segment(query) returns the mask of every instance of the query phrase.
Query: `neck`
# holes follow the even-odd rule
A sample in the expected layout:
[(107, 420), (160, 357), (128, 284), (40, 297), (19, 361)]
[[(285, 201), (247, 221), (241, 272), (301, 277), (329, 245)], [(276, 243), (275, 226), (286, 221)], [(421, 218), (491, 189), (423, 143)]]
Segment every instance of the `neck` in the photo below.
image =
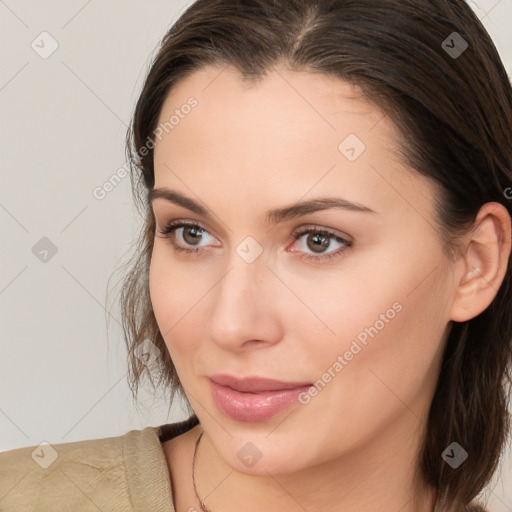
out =
[[(434, 512), (437, 495), (436, 490), (428, 487), (420, 479), (414, 480), (414, 469), (419, 452), (418, 433), (409, 428), (409, 436), (398, 436), (395, 429), (386, 439), (375, 440), (338, 458), (319, 465), (284, 474), (251, 475), (236, 471), (224, 463), (206, 433), (202, 437), (196, 453), (195, 476), (197, 494), (210, 512), (229, 512), (243, 510), (249, 512), (264, 510), (271, 512), (284, 510), (301, 512), (308, 511), (336, 512), (340, 510), (347, 512), (377, 512), (383, 510), (396, 510), (402, 512)], [(201, 510), (197, 502), (196, 509)]]

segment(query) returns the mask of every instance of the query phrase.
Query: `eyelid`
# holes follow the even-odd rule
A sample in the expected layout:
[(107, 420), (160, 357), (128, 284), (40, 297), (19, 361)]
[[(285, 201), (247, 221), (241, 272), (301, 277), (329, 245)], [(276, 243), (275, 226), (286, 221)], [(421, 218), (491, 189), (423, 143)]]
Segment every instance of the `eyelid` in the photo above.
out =
[[(299, 226), (292, 231), (290, 238), (295, 239), (295, 235), (304, 235), (307, 230), (312, 230), (318, 232), (324, 232), (340, 238), (349, 243), (353, 243), (352, 237), (346, 233), (334, 228), (332, 228), (316, 223), (311, 223)], [(163, 222), (163, 229), (159, 229), (157, 224), (157, 228), (161, 233), (170, 227), (175, 227), (181, 223), (192, 227), (197, 226), (212, 236), (216, 237), (215, 231), (203, 225), (203, 223), (194, 219), (179, 218), (169, 221)]]
[(347, 242), (353, 243), (352, 237), (346, 233), (336, 229), (321, 225), (312, 223), (304, 225), (297, 228), (292, 232), (291, 237), (293, 237), (296, 235), (302, 235), (309, 230), (320, 233), (327, 233), (345, 240)]
[[(197, 226), (206, 232), (210, 235), (218, 240), (222, 238), (216, 230), (207, 226), (204, 222), (193, 218), (187, 217), (180, 217), (172, 218), (175, 216), (162, 215), (163, 220), (160, 224), (157, 220), (156, 222), (155, 231), (157, 230), (161, 232), (167, 228), (171, 225), (175, 226), (181, 223), (192, 226), (192, 227)], [(159, 229), (159, 224), (163, 225), (161, 229)], [(165, 219), (170, 218), (170, 221)]]
[(200, 221), (194, 219), (184, 218), (177, 218), (167, 221), (162, 221), (162, 228), (158, 228), (160, 223), (156, 222), (155, 231), (161, 232), (165, 230), (170, 227), (179, 227), (179, 224), (183, 224), (189, 226), (195, 227), (196, 226), (200, 228), (215, 238), (219, 238), (217, 235), (215, 230), (210, 228), (206, 226)]

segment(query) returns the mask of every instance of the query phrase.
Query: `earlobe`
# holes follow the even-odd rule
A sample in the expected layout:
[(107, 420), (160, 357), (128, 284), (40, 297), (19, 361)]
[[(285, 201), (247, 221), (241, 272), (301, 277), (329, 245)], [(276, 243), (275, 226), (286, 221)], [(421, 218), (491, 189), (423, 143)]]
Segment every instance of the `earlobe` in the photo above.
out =
[(467, 237), (465, 245), (466, 249), (465, 255), (457, 262), (458, 273), (454, 274), (456, 280), (454, 297), (451, 310), (451, 320), (458, 322), (464, 322), (477, 316), (489, 306), (496, 296), (506, 274), (511, 250), (511, 219), (509, 213), (503, 205), (494, 202), (485, 204), (480, 210), (475, 220), (473, 229)]

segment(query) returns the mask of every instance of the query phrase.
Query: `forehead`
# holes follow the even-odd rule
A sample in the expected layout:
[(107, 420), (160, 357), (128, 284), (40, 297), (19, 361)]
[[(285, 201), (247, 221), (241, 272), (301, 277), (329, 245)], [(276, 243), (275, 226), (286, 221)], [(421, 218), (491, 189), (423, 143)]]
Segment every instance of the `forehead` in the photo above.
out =
[[(281, 67), (274, 68), (256, 80), (244, 80), (239, 71), (230, 66), (223, 68), (209, 66), (196, 71), (176, 84), (166, 98), (159, 116), (159, 124), (163, 124), (193, 96), (198, 100), (198, 109), (201, 117), (214, 118), (217, 126), (238, 128), (250, 124), (261, 132), (271, 132), (285, 121), (292, 125), (294, 136), (307, 132), (308, 126), (313, 131), (325, 130), (326, 133), (338, 131), (342, 133), (347, 127), (354, 130), (367, 124), (373, 126), (384, 117), (380, 109), (368, 101), (357, 87), (340, 79), (321, 74), (290, 71)], [(391, 136), (396, 135), (393, 124), (387, 120), (386, 130)]]
[[(207, 67), (195, 72), (177, 84), (165, 100), (159, 118), (159, 126), (167, 125), (156, 142), (154, 155), (156, 186), (175, 186), (183, 190), (183, 179), (196, 191), (219, 190), (222, 184), (236, 191), (241, 204), (247, 199), (243, 191), (248, 189), (275, 204), (296, 200), (308, 193), (323, 192), (334, 188), (364, 205), (370, 198), (376, 208), (397, 199), (400, 194), (414, 195), (413, 200), (424, 201), (427, 183), (420, 174), (410, 172), (397, 158), (399, 134), (394, 124), (381, 110), (364, 98), (354, 86), (339, 79), (320, 74), (289, 71), (283, 68), (274, 68), (261, 80), (254, 83), (244, 82), (239, 72), (232, 68)], [(191, 97), (196, 101), (194, 108), (185, 108)]]

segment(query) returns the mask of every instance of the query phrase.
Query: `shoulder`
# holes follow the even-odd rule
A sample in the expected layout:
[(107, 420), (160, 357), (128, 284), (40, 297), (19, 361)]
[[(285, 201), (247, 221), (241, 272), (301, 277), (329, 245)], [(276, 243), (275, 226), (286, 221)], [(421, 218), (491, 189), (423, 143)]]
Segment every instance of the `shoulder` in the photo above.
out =
[(121, 436), (57, 444), (42, 443), (36, 446), (29, 446), (0, 453), (0, 509), (6, 512), (22, 510), (26, 512), (38, 510), (68, 510), (71, 503), (75, 511), (98, 509), (105, 511), (132, 511), (127, 479), (126, 453), (144, 445), (153, 437), (157, 439), (157, 427), (148, 427), (142, 431), (131, 431)]
[(37, 512), (49, 510), (53, 512), (87, 512), (91, 511), (114, 512), (132, 512), (136, 510), (150, 510), (154, 512), (173, 512), (174, 508), (169, 471), (162, 443), (186, 432), (198, 423), (198, 418), (194, 415), (187, 420), (155, 427), (149, 426), (141, 430), (132, 430), (121, 436), (56, 444), (43, 443), (36, 445), (0, 452), (0, 511), (5, 512)]

